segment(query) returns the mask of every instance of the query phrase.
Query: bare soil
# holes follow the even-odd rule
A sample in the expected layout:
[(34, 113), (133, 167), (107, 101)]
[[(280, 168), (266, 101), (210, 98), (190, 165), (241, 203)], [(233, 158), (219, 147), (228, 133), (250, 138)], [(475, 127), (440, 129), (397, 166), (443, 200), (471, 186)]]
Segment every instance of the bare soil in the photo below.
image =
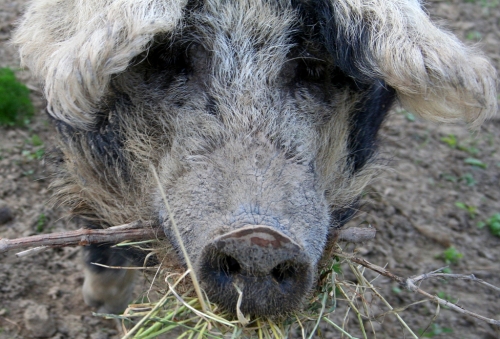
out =
[[(376, 239), (359, 247), (358, 254), (400, 276), (405, 277), (426, 273), (447, 265), (440, 256), (452, 245), (461, 255), (449, 268), (455, 273), (472, 274), (500, 287), (500, 237), (492, 236), (487, 227), (480, 229), (477, 224), (500, 212), (500, 116), (489, 121), (478, 132), (471, 135), (464, 126), (441, 126), (424, 121), (396, 108), (381, 132), (381, 154), (389, 166), (386, 172), (370, 187), (359, 215), (349, 225), (370, 224), (378, 230)], [(84, 304), (80, 290), (83, 279), (77, 248), (51, 249), (35, 256), (17, 259), (12, 253), (0, 255), (0, 339), (44, 336), (54, 338), (119, 338), (119, 332), (114, 323), (92, 316), (92, 309)], [(11, 238), (78, 228), (76, 224), (66, 217), (65, 210), (50, 208), (50, 174), (39, 157), (41, 148), (48, 154), (53, 144), (54, 132), (44, 111), (44, 101), (36, 83), (31, 80), (29, 72), (20, 70), (16, 75), (32, 89), (32, 98), (38, 112), (27, 128), (0, 128), (0, 209), (4, 207), (12, 212), (12, 219), (0, 217), (0, 238)], [(441, 1), (433, 0), (426, 5), (430, 14), (468, 44), (479, 43), (479, 47), (489, 56), (496, 68), (500, 70), (500, 0), (459, 0)], [(447, 280), (424, 281), (421, 288), (456, 302), (465, 308), (491, 318), (500, 319), (500, 293), (470, 282)], [(399, 314), (415, 332), (424, 329), (433, 321), (437, 305), (427, 302), (411, 305), (424, 297), (401, 289), (397, 284), (379, 276), (374, 283), (395, 309), (410, 306)], [(500, 338), (500, 329), (481, 321), (442, 308), (425, 336), (440, 338)], [(9, 44), (11, 32), (27, 0), (0, 0), (0, 67), (20, 68), (16, 49)], [(371, 315), (380, 315), (373, 323), (377, 338), (402, 338), (410, 336), (382, 303), (375, 298), (371, 301)], [(335, 321), (343, 321), (345, 307), (339, 299), (339, 309), (333, 316)], [(340, 338), (340, 333), (330, 330), (323, 333), (326, 338)], [(445, 137), (456, 140), (459, 147), (443, 142)], [(351, 319), (349, 327), (356, 334), (357, 320)], [(481, 161), (482, 166), (468, 164), (470, 157)], [(35, 134), (41, 139), (43, 145), (37, 145)], [(370, 331), (367, 338), (375, 338)]]

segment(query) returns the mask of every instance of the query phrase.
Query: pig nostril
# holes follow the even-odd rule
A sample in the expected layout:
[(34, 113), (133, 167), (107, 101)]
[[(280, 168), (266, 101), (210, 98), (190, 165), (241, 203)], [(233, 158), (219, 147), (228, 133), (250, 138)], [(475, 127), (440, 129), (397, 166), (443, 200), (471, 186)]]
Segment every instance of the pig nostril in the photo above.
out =
[(285, 262), (277, 265), (271, 272), (271, 276), (280, 284), (287, 281), (292, 278), (296, 275), (296, 269), (289, 263)]
[(231, 276), (235, 274), (237, 274), (241, 271), (241, 267), (237, 260), (234, 258), (228, 255), (224, 255), (223, 257), (219, 258), (219, 266), (222, 272), (226, 274), (227, 276)]

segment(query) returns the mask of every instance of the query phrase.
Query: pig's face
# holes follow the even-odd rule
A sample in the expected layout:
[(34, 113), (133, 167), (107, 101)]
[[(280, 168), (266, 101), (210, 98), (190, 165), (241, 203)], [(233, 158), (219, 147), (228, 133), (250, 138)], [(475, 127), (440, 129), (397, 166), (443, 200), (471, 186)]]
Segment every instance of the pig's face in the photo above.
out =
[[(370, 173), (366, 165), (373, 152), (377, 130), (394, 97), (394, 91), (378, 80), (358, 84), (336, 64), (335, 57), (326, 49), (319, 29), (308, 25), (305, 13), (291, 7), (284, 11), (275, 5), (263, 4), (244, 5), (240, 2), (226, 2), (224, 8), (207, 6), (189, 11), (181, 32), (157, 42), (150, 49), (143, 62), (118, 79), (116, 86), (136, 87), (140, 86), (155, 87), (155, 95), (150, 101), (149, 114), (167, 116), (171, 138), (160, 162), (160, 180), (165, 190), (184, 244), (209, 297), (234, 313), (238, 296), (235, 284), (243, 293), (242, 312), (259, 315), (281, 314), (296, 309), (312, 287), (316, 265), (323, 252), (330, 227), (341, 227), (349, 216)], [(164, 203), (158, 198), (157, 209), (168, 238), (178, 247)]]
[[(342, 226), (352, 215), (363, 189), (376, 172), (374, 157), (377, 133), (393, 101), (398, 98), (405, 108), (436, 121), (454, 122), (463, 119), (476, 126), (497, 111), (495, 72), (487, 60), (432, 24), (415, 0), (275, 0), (236, 1), (228, 0), (108, 0), (66, 1), (34, 0), (15, 34), (24, 62), (43, 83), (49, 111), (61, 135), (57, 180), (52, 184), (58, 201), (96, 227), (121, 224), (139, 219), (158, 220), (177, 249), (178, 245), (172, 231), (170, 219), (150, 172), (150, 165), (156, 167), (187, 250), (208, 296), (228, 310), (235, 312), (238, 287), (243, 293), (241, 309), (245, 314), (264, 315), (284, 314), (298, 308), (312, 286), (317, 262), (322, 254), (330, 229)], [(104, 247), (88, 250), (105, 263), (109, 255)], [(88, 300), (108, 295), (89, 290)], [(96, 300), (96, 304), (114, 305), (110, 300)]]

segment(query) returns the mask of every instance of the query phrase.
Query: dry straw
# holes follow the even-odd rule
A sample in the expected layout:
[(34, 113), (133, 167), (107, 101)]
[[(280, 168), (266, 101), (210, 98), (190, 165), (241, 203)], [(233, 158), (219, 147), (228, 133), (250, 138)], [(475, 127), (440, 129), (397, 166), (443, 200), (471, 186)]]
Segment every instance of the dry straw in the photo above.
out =
[[(364, 321), (370, 319), (369, 306), (363, 296), (365, 292), (370, 291), (377, 293), (370, 281), (364, 276), (364, 268), (350, 260), (348, 256), (340, 257), (335, 255), (327, 264), (323, 264), (318, 274), (318, 284), (304, 309), (284, 317), (269, 319), (260, 318), (251, 319), (240, 313), (235, 316), (222, 312), (215, 304), (210, 303), (202, 292), (200, 297), (195, 293), (189, 269), (182, 273), (172, 272), (172, 268), (159, 268), (154, 277), (162, 276), (162, 279), (154, 279), (151, 283), (159, 300), (132, 304), (122, 315), (100, 315), (121, 320), (125, 335), (121, 339), (173, 338), (250, 338), (261, 339), (299, 337), (306, 339), (315, 338), (324, 331), (336, 332), (339, 338), (369, 338), (374, 337), (364, 327)], [(336, 323), (329, 318), (337, 309), (337, 298), (348, 305), (343, 323)], [(341, 265), (347, 267), (357, 279), (357, 284), (342, 279), (339, 274)], [(357, 333), (361, 333), (361, 337), (353, 336), (348, 328), (347, 318), (353, 317), (357, 319), (357, 329), (352, 329)], [(404, 321), (397, 315), (402, 324), (406, 328), (412, 337), (417, 338), (416, 334), (410, 330)], [(335, 253), (342, 253), (340, 246), (336, 245)], [(202, 304), (206, 305), (204, 310)], [(378, 294), (379, 298), (384, 299)]]

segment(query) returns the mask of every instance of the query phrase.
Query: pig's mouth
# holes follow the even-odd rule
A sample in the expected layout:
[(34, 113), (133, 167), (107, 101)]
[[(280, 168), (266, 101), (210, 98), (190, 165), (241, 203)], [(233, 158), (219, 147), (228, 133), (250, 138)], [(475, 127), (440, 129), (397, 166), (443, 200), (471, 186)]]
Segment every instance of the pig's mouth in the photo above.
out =
[(217, 238), (205, 246), (198, 262), (198, 274), (202, 284), (210, 300), (214, 302), (227, 311), (236, 313), (238, 298), (241, 298), (240, 310), (244, 315), (261, 316), (273, 316), (284, 315), (299, 309), (311, 288), (314, 276), (314, 270), (308, 257), (300, 246), (288, 237), (268, 226), (247, 226)]

